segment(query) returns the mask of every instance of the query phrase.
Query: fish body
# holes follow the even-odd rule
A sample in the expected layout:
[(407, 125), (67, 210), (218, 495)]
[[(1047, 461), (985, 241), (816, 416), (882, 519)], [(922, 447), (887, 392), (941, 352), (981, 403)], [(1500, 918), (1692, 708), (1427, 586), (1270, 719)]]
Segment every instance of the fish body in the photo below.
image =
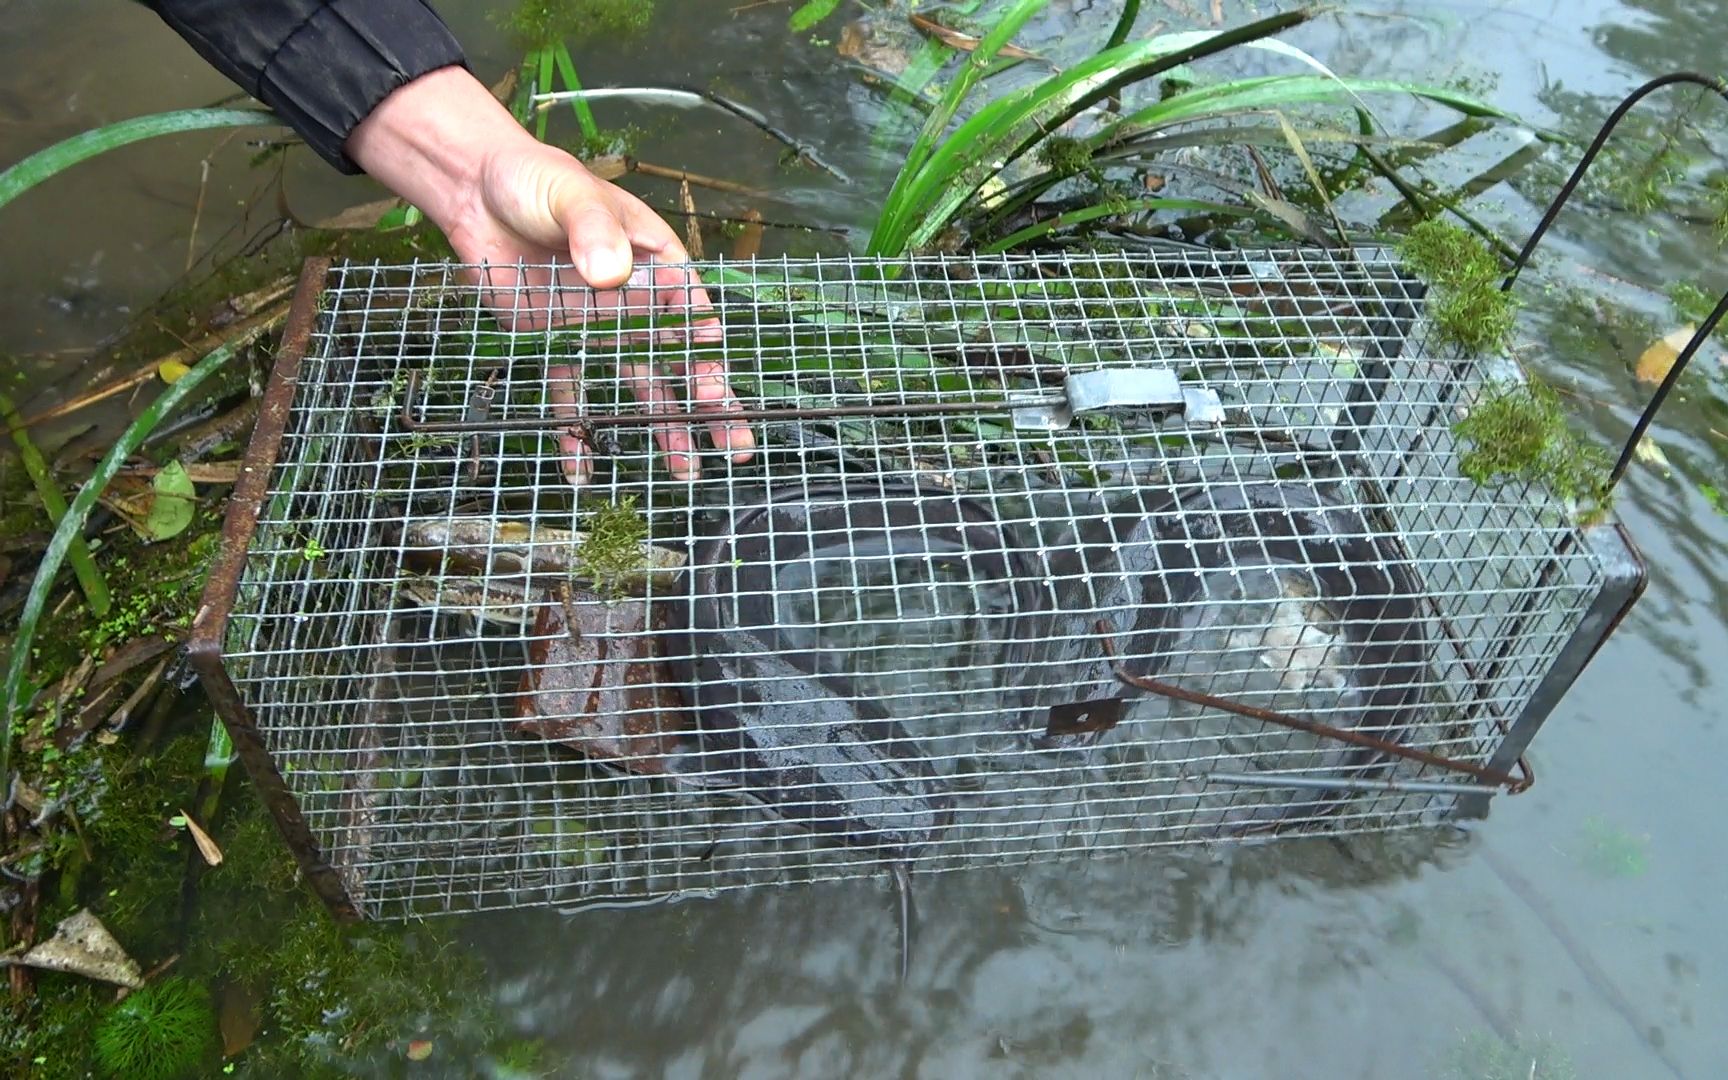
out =
[(950, 820), (950, 802), (937, 791), (939, 780), (910, 737), (873, 699), (852, 699), (838, 692), (831, 681), (798, 668), (775, 650), (745, 654), (713, 653), (697, 659), (698, 680), (693, 702), (704, 772), (733, 778), (787, 820), (801, 824), (830, 839), (892, 858), (904, 857), (931, 842)]

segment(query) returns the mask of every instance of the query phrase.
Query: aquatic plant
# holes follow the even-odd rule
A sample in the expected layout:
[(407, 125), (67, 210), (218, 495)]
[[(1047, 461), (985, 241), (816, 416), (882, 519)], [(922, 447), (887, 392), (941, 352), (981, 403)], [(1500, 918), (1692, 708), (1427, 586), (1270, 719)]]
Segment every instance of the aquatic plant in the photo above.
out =
[(146, 407), (119, 436), (68, 507), (43, 554), (20, 616), (0, 701), (0, 715), (7, 721), (0, 725), (0, 776), (9, 775), (13, 719), (19, 715), (23, 700), (23, 690), (37, 628), (58, 571), (104, 490), (156, 426), (211, 376), (251, 342), (251, 336), (236, 339), (210, 353)]
[(1475, 483), (1486, 486), (1514, 480), (1542, 485), (1558, 498), (1577, 504), (1582, 518), (1591, 520), (1606, 511), (1609, 498), (1609, 459), (1601, 448), (1585, 442), (1570, 427), (1554, 389), (1534, 379), (1526, 381), (1497, 381), (1489, 383), (1463, 419), (1454, 424), (1453, 433), (1468, 446), (1459, 456), (1459, 472)]
[(1427, 282), (1433, 292), (1427, 310), (1441, 339), (1474, 353), (1503, 349), (1515, 324), (1517, 305), (1511, 293), (1500, 288), (1505, 269), (1496, 256), (1480, 238), (1461, 227), (1433, 217), (1415, 226), (1399, 243), (1399, 252), (1409, 267)]
[[(1345, 105), (1356, 116), (1360, 139), (1375, 136), (1374, 121), (1363, 100), (1363, 94), (1406, 93), (1447, 106), (1465, 115), (1516, 120), (1504, 111), (1450, 89), (1396, 81), (1341, 79), (1312, 56), (1272, 36), (1312, 18), (1314, 11), (1293, 11), (1227, 30), (1162, 35), (1127, 43), (1127, 10), (1110, 38), (1114, 44), (1075, 65), (983, 103), (955, 127), (957, 117), (984, 79), (1011, 68), (1017, 61), (999, 59), (1004, 46), (1049, 0), (1017, 0), (965, 60), (916, 137), (895, 180), (868, 243), (869, 254), (897, 255), (926, 248), (964, 213), (983, 222), (999, 221), (1071, 174), (1083, 148), (1092, 162), (1108, 158), (1119, 163), (1155, 149), (1168, 152), (1200, 134), (1171, 135), (1172, 127), (1199, 128), (1243, 115), (1301, 104), (1330, 102)], [(975, 196), (1023, 158), (1047, 142), (1084, 111), (1130, 86), (1237, 47), (1259, 49), (1300, 62), (1319, 74), (1265, 76), (1201, 85), (1104, 121), (1096, 131), (1053, 155), (1044, 173), (1019, 182), (1013, 197), (980, 207)], [(1285, 132), (1278, 132), (1278, 145), (1291, 146)]]
[(124, 1080), (176, 1080), (193, 1072), (213, 1045), (217, 1025), (207, 990), (185, 978), (172, 976), (132, 994), (106, 1014), (94, 1034), (93, 1046), (97, 1063), (106, 1074)]

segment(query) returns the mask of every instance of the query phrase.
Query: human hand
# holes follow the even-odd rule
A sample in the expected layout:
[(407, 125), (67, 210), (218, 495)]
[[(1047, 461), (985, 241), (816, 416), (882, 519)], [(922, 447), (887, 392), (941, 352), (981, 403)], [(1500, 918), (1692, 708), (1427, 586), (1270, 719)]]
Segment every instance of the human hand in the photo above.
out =
[[(655, 314), (683, 322), (685, 331), (661, 331), (661, 340), (715, 341), (720, 333), (707, 294), (696, 277), (672, 265), (689, 260), (671, 227), (637, 198), (594, 175), (570, 155), (531, 137), (471, 74), (457, 67), (427, 73), (392, 94), (349, 136), (348, 154), (364, 169), (421, 210), (441, 228), (461, 261), (489, 265), (481, 294), (506, 328), (530, 330), (579, 322), (597, 314), (609, 319)], [(713, 411), (719, 417), (739, 406), (720, 362), (680, 363), (664, 374), (638, 362), (625, 365), (619, 375), (650, 412), (679, 409), (674, 379), (684, 380), (690, 411)], [(652, 430), (674, 478), (691, 479), (699, 473), (692, 431), (683, 425), (663, 424)], [(719, 418), (705, 426), (714, 445), (740, 463), (751, 458), (756, 442), (748, 425)], [(556, 365), (546, 372), (553, 406), (574, 413), (580, 397), (580, 369)], [(592, 463), (578, 431), (559, 436), (567, 474), (578, 483), (589, 475)], [(620, 346), (641, 337), (622, 334), (609, 343)]]

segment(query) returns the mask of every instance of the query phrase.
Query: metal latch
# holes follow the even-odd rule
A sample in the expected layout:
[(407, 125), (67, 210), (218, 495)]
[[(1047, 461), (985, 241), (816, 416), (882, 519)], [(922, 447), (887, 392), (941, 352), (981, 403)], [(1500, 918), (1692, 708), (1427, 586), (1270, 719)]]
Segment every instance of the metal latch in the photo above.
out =
[(1197, 424), (1220, 423), (1225, 419), (1221, 403), (1215, 391), (1183, 387), (1173, 370), (1167, 368), (1108, 368), (1068, 375), (1064, 380), (1064, 400), (1055, 403), (1041, 401), (1016, 408), (1012, 415), (1014, 427), (1041, 430), (1066, 430), (1077, 415), (1111, 407), (1149, 407), (1178, 411), (1188, 422)]

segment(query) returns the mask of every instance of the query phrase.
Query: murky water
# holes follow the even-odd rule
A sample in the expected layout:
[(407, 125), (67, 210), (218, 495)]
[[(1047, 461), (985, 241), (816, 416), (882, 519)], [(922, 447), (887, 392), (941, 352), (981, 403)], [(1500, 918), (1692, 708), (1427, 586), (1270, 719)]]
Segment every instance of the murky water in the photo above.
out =
[[(1727, 523), (1698, 492), (1700, 482), (1723, 487), (1728, 443), (1701, 376), (1655, 430), (1671, 466), (1638, 465), (1622, 489), (1621, 512), (1651, 563), (1650, 591), (1536, 741), (1539, 783), (1468, 834), (1274, 846), (1207, 855), (986, 870), (920, 882), (921, 931), (910, 985), (899, 989), (889, 883), (811, 887), (645, 910), (488, 916), (469, 925), (496, 968), (496, 994), (523, 1030), (576, 1053), (584, 1075), (1391, 1077), (1437, 1075), (1461, 1034), (1499, 1030), (1549, 1038), (1589, 1077), (1670, 1076), (1653, 1043), (1688, 1076), (1720, 1076), (1728, 1065), (1728, 1032), (1710, 1019), (1728, 998), (1728, 841), (1716, 817), (1728, 736), (1718, 668), (1728, 653)], [(76, 370), (82, 348), (113, 332), (184, 270), (194, 216), (201, 245), (266, 226), (275, 204), (241, 205), (265, 183), (237, 139), (216, 153), (200, 200), (200, 164), (217, 139), (191, 136), (127, 149), (36, 191), (0, 216), (0, 341), (49, 375)], [(654, 41), (576, 50), (589, 84), (650, 79), (722, 86), (825, 152), (855, 183), (778, 170), (777, 147), (708, 113), (609, 112), (603, 119), (652, 125), (641, 156), (778, 190), (761, 208), (768, 217), (850, 228), (864, 223), (882, 189), (866, 150), (884, 116), (879, 99), (834, 65), (833, 48), (784, 33), (785, 4), (733, 12), (720, 0), (666, 0)], [(1577, 135), (1636, 82), (1675, 68), (1718, 71), (1728, 0), (1385, 3), (1371, 17), (1322, 21), (1291, 36), (1343, 73), (1476, 77), (1496, 102)], [(118, 117), (218, 100), (231, 89), (139, 6), (91, 0), (9, 3), (0, 55), (0, 162)], [(1720, 251), (1704, 227), (1600, 212), (1565, 217), (1551, 251), (1627, 284), (1568, 272), (1668, 330), (1659, 290), (1678, 277), (1720, 289)], [(1645, 394), (1627, 369), (1647, 340), (1578, 339), (1570, 316), (1530, 289), (1529, 362), (1573, 388), (1601, 438), (1617, 443)], [(370, 185), (300, 159), (288, 167), (289, 203), (306, 218), (375, 196)], [(480, 3), (442, 4), (486, 78), (502, 73), (509, 53)], [(1047, 39), (1107, 31), (1113, 0), (1058, 0)], [(1591, 852), (1607, 833), (1644, 838), (1643, 872), (1604, 874)], [(1532, 226), (1539, 207), (1500, 187), (1482, 214), (1516, 237)], [(1647, 1029), (1634, 1031), (1574, 956), (1585, 949)], [(739, 196), (701, 196), (718, 213), (751, 205)], [(1551, 934), (1539, 906), (1573, 941)], [(670, 190), (642, 187), (661, 206)]]

